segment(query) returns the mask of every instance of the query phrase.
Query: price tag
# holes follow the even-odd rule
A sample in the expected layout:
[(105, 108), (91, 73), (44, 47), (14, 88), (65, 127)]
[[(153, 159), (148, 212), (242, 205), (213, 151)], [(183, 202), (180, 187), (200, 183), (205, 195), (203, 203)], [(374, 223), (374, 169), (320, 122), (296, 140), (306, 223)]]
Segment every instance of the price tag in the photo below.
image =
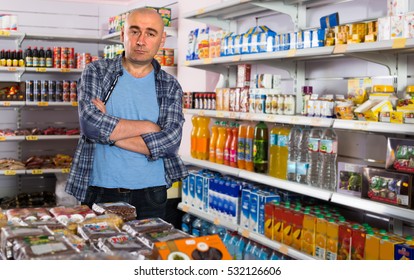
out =
[(61, 72), (67, 73), (72, 71), (71, 70), (70, 68), (69, 68), (61, 68)]
[(321, 122), (321, 119), (319, 118), (312, 118), (310, 123), (312, 127), (313, 126), (320, 126)]
[(31, 174), (35, 175), (39, 175), (43, 174), (43, 171), (40, 169), (35, 169), (31, 171)]
[(335, 45), (333, 52), (333, 54), (341, 54), (346, 52), (347, 50), (347, 46), (349, 45), (345, 44), (337, 44), (339, 45)]
[(296, 54), (297, 50), (295, 49), (290, 49), (287, 54), (287, 57), (294, 57)]
[(233, 62), (236, 62), (241, 61), (241, 55), (236, 55), (238, 56), (233, 56), (232, 59)]
[(250, 232), (246, 229), (245, 228), (242, 232), (242, 236), (248, 238), (249, 238), (250, 234)]
[(251, 120), (253, 116), (251, 115), (253, 114), (248, 113), (246, 114), (245, 115), (245, 119), (247, 120)]
[(392, 47), (393, 49), (398, 48), (405, 48), (406, 46), (406, 38), (397, 38), (393, 40), (393, 44)]
[(70, 172), (70, 168), (64, 168), (60, 170), (62, 171), (61, 172), (65, 174), (69, 173)]
[(197, 13), (197, 15), (203, 14), (205, 11), (205, 9), (203, 8), (199, 9), (198, 9), (196, 13)]
[(78, 102), (72, 102), (71, 105), (75, 107), (79, 106), (78, 105)]
[(190, 61), (185, 61), (184, 64), (185, 66), (189, 66), (190, 65)]
[(216, 111), (216, 117), (221, 118), (225, 117), (224, 116), (224, 113), (222, 111), (218, 111), (217, 113)]
[(17, 68), (15, 67), (8, 67), (7, 70), (11, 72), (16, 72), (17, 70)]
[(188, 212), (189, 210), (189, 206), (188, 205), (184, 205), (182, 210), (185, 212)]
[(205, 114), (204, 110), (200, 110), (199, 114), (200, 116), (204, 116)]
[(4, 175), (11, 176), (16, 175), (16, 171), (14, 170), (6, 170), (4, 173)]
[(44, 107), (49, 105), (49, 103), (47, 102), (38, 102), (37, 105), (41, 107)]
[(299, 118), (295, 116), (293, 118), (292, 116), (290, 120), (292, 124), (297, 124), (299, 122)]
[(234, 119), (235, 117), (236, 119), (236, 113), (234, 112), (230, 112), (229, 115), (229, 117)]
[(11, 103), (7, 101), (5, 101), (4, 103), (3, 101), (3, 106), (7, 107), (11, 106)]
[(279, 253), (280, 252), (285, 255), (288, 255), (289, 248), (285, 245), (281, 245), (279, 249)]
[(363, 131), (367, 130), (367, 128), (369, 124), (368, 122), (362, 121), (356, 121), (354, 124), (354, 129), (357, 130), (365, 130)]
[(37, 141), (38, 140), (38, 136), (32, 135), (28, 136), (27, 136), (24, 138), (28, 141)]
[(212, 58), (205, 58), (203, 61), (204, 64), (211, 64), (212, 62)]
[(220, 222), (219, 218), (215, 218), (213, 222), (215, 225), (220, 225)]
[(36, 68), (36, 72), (46, 72), (46, 68)]
[(267, 115), (266, 117), (266, 121), (273, 122), (274, 121), (276, 117), (273, 115)]
[(4, 136), (0, 136), (0, 141), (6, 141), (6, 137)]
[(1, 32), (0, 30), (0, 35), (3, 36), (10, 36), (10, 31), (2, 30)]

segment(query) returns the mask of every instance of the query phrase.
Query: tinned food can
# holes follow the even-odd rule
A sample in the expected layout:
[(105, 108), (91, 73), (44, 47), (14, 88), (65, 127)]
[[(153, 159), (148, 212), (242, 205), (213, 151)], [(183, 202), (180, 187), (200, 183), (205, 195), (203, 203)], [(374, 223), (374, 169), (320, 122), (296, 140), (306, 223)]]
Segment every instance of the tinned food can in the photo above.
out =
[(56, 68), (60, 68), (61, 66), (61, 47), (54, 47), (53, 50), (53, 67)]

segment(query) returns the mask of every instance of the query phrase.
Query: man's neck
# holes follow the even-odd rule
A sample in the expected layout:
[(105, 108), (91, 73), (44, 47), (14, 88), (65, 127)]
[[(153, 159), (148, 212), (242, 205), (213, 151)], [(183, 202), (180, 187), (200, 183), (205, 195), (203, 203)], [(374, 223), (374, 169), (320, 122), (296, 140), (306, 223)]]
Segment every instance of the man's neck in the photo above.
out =
[(137, 78), (142, 78), (148, 75), (153, 69), (153, 67), (151, 63), (147, 64), (142, 64), (133, 63), (129, 61), (124, 57), (122, 61), (122, 64), (126, 71), (134, 77)]

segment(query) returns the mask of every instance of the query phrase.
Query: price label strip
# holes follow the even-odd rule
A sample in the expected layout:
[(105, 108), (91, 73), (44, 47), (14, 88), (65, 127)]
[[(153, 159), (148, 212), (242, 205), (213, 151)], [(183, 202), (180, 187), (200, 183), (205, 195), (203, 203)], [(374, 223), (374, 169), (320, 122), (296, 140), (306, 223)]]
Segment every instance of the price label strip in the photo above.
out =
[(30, 135), (28, 136), (27, 136), (24, 138), (28, 141), (37, 141), (38, 140), (38, 136)]
[(43, 171), (40, 169), (35, 169), (31, 171), (31, 174), (35, 175), (39, 175), (43, 174)]
[(0, 136), (0, 141), (6, 141), (6, 137), (4, 136)]
[(219, 218), (215, 218), (213, 222), (215, 226), (216, 225), (220, 225), (220, 221)]
[(45, 107), (49, 105), (49, 103), (47, 102), (39, 102), (36, 104), (40, 107)]
[(69, 68), (61, 68), (61, 72), (67, 73), (72, 71), (71, 70), (70, 68)]
[(36, 68), (36, 72), (46, 72), (46, 68)]
[(5, 170), (4, 173), (4, 175), (9, 176), (11, 176), (16, 175), (16, 171), (14, 170)]
[(66, 174), (70, 172), (70, 168), (63, 168), (62, 170), (61, 168), (61, 172), (64, 174)]
[(189, 210), (189, 206), (188, 205), (184, 205), (182, 209), (183, 211), (187, 213)]
[(338, 44), (337, 46), (336, 44), (333, 50), (333, 54), (342, 54), (346, 52), (347, 50), (348, 45), (346, 44)]
[(296, 54), (297, 50), (295, 49), (290, 49), (287, 54), (287, 57), (292, 57), (296, 56)]
[(3, 106), (6, 107), (12, 106), (10, 105), (12, 104), (8, 101), (4, 101), (6, 102), (3, 102)]
[(405, 48), (406, 47), (406, 43), (407, 39), (405, 38), (397, 38), (393, 40), (392, 48), (395, 49), (401, 48)]

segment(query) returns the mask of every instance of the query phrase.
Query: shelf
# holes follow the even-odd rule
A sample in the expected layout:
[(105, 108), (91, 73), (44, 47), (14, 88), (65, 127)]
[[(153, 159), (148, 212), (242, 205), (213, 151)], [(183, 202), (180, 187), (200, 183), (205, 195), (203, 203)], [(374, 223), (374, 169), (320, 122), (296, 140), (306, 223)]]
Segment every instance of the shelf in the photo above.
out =
[(33, 175), (52, 174), (65, 174), (69, 173), (70, 169), (68, 168), (57, 168), (55, 169), (32, 169), (12, 170), (0, 170), (0, 175), (8, 176), (21, 175)]
[[(122, 43), (120, 41), (120, 37), (121, 31), (117, 31), (119, 32), (116, 32), (102, 36), (102, 40), (109, 40), (112, 42)], [(176, 37), (178, 36), (177, 29), (173, 27), (164, 27), (164, 31), (166, 32), (166, 36), (169, 37)]]
[(9, 176), (19, 175), (23, 175), (26, 174), (26, 170), (0, 170), (0, 175)]
[(213, 163), (205, 160), (201, 160), (195, 159), (190, 156), (181, 156), (181, 157), (185, 164), (190, 165), (206, 168), (226, 174), (234, 176), (239, 176), (239, 174), (241, 170), (237, 168), (231, 167), (224, 165)]
[(25, 70), (25, 72), (34, 73), (32, 72), (41, 73), (82, 73), (84, 69), (66, 68), (54, 68), (36, 67), (26, 67)]
[(333, 128), (338, 129), (343, 129), (357, 131), (377, 132), (384, 133), (393, 133), (407, 135), (414, 135), (414, 124), (398, 124), (382, 122), (375, 122), (346, 120), (342, 120), (336, 119), (333, 124)]
[(198, 210), (183, 203), (178, 203), (178, 209), (196, 216), (202, 219), (223, 227), (231, 231), (237, 231), (241, 235), (247, 238), (257, 242), (265, 246), (289, 256), (296, 259), (307, 260), (314, 260), (315, 258), (311, 256), (300, 251), (294, 249), (285, 245), (269, 239), (262, 235), (240, 228), (240, 226), (235, 224), (231, 224), (225, 221), (221, 221), (219, 218), (215, 218), (205, 212)]
[(338, 204), (348, 206), (359, 209), (395, 218), (400, 219), (411, 222), (414, 222), (414, 212), (413, 210), (395, 206), (377, 202), (366, 199), (351, 196), (338, 193), (333, 193), (331, 201)]
[(17, 141), (21, 141), (25, 140), (25, 136), (0, 136), (0, 142)]
[(58, 35), (42, 34), (38, 34), (32, 33), (30, 34), (26, 34), (25, 39), (26, 40), (38, 40), (45, 41), (43, 40), (59, 42), (60, 41), (69, 42), (90, 43), (102, 43), (100, 44), (108, 43), (112, 43), (112, 41), (103, 38), (91, 36), (87, 36), (65, 35)]
[(72, 107), (76, 107), (78, 106), (78, 102), (42, 102), (44, 101), (36, 102), (26, 101), (24, 105), (29, 106), (44, 107), (55, 106)]
[(30, 135), (28, 136), (23, 136), (25, 141), (34, 141), (51, 140), (64, 140), (79, 139), (80, 137), (80, 135)]
[(25, 33), (21, 33), (16, 31), (4, 30), (0, 30), (0, 40), (12, 40), (16, 41), (16, 45), (19, 46), (25, 37)]
[(23, 106), (27, 103), (24, 101), (0, 101), (0, 107), (18, 107)]

